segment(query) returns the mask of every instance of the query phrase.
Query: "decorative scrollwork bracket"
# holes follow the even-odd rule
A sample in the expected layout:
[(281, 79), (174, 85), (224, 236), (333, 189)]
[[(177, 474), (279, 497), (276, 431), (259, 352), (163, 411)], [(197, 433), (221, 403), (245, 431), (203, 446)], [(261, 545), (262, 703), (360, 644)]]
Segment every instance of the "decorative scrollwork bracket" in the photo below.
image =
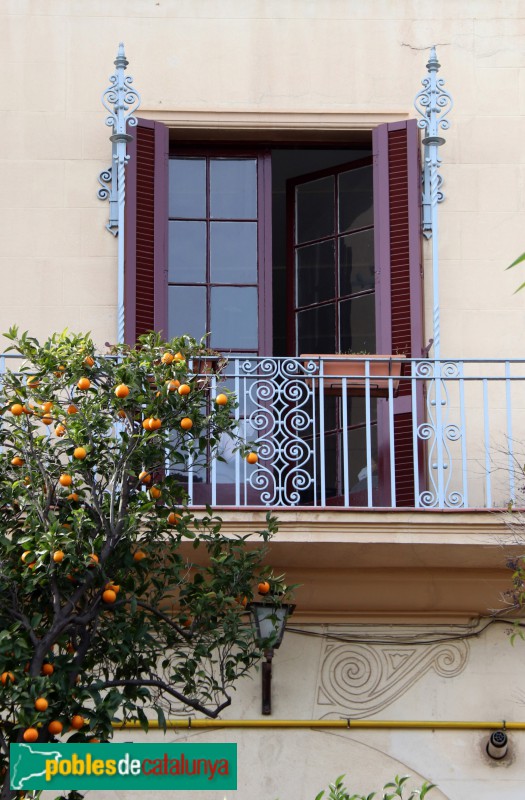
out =
[(438, 155), (438, 147), (445, 143), (445, 139), (439, 135), (440, 130), (447, 130), (451, 124), (446, 117), (453, 106), (452, 96), (444, 89), (444, 79), (436, 77), (441, 65), (437, 59), (436, 48), (432, 47), (427, 65), (428, 75), (422, 81), (423, 88), (415, 97), (414, 105), (419, 117), (418, 126), (426, 131), (422, 142), (424, 146), (424, 160), (422, 176), (422, 228), (425, 238), (431, 238), (434, 231), (433, 209), (437, 203), (441, 203), (445, 198), (441, 188), (442, 184), (442, 176), (437, 172), (442, 162)]
[(137, 119), (134, 115), (140, 105), (140, 96), (133, 86), (133, 77), (124, 75), (129, 62), (125, 57), (124, 44), (120, 42), (115, 62), (115, 72), (110, 78), (110, 84), (102, 96), (102, 103), (108, 114), (104, 123), (113, 129), (110, 138), (112, 145), (112, 161), (111, 166), (101, 172), (98, 179), (100, 186), (97, 195), (100, 200), (109, 200), (110, 210), (108, 223), (106, 227), (109, 232), (118, 237), (118, 285), (117, 289), (118, 319), (117, 335), (119, 343), (124, 341), (124, 218), (125, 196), (125, 168), (130, 156), (126, 152), (127, 144), (133, 138), (127, 131), (127, 127), (137, 126)]

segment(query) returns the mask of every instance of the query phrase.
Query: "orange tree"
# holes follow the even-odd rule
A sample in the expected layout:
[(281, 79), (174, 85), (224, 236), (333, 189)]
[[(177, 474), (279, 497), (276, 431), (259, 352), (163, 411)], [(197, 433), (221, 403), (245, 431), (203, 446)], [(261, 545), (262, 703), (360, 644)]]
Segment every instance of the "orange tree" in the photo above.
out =
[[(248, 549), (245, 536), (225, 536), (210, 509), (199, 519), (185, 507), (185, 493), (178, 480), (189, 460), (198, 465), (218, 456), (218, 447), (226, 435), (245, 457), (250, 449), (238, 437), (233, 416), (235, 396), (200, 377), (192, 369), (193, 359), (207, 354), (203, 346), (186, 336), (166, 343), (153, 334), (142, 337), (137, 348), (117, 345), (105, 357), (97, 354), (89, 337), (65, 333), (53, 336), (42, 345), (14, 328), (7, 334), (23, 361), (3, 376), (0, 472), (0, 765), (4, 780), (0, 800), (18, 796), (9, 790), (7, 771), (9, 742), (53, 740), (57, 735), (79, 743), (110, 739), (114, 720), (136, 719), (146, 728), (153, 710), (162, 726), (172, 707), (192, 709), (214, 717), (231, 702), (230, 689), (261, 655), (245, 608), (258, 581), (268, 577), (261, 565), (265, 545)], [(275, 529), (275, 519), (269, 516), (261, 538), (266, 541)], [(269, 576), (275, 598), (282, 597), (283, 587)]]

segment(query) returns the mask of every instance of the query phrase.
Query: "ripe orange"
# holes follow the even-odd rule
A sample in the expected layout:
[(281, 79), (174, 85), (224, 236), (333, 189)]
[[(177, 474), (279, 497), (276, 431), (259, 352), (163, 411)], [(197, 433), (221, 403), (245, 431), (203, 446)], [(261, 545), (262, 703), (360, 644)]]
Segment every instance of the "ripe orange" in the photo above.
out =
[(66, 429), (64, 425), (60, 423), (56, 426), (55, 430), (55, 434), (57, 437), (61, 437), (66, 433)]
[(186, 417), (181, 420), (180, 424), (182, 429), (188, 431), (193, 427), (193, 423), (192, 420), (188, 417)]
[(12, 405), (10, 409), (11, 413), (15, 416), (19, 416), (23, 414), (24, 412), (24, 408), (20, 403), (16, 403)]
[(258, 590), (259, 594), (264, 595), (268, 594), (270, 590), (270, 585), (268, 581), (263, 581), (258, 584)]
[(40, 382), (38, 378), (35, 376), (28, 376), (26, 382), (29, 388), (36, 388), (38, 387)]
[(178, 389), (178, 393), (182, 396), (187, 395), (191, 392), (191, 387), (187, 384), (182, 384)]
[(173, 511), (169, 513), (167, 520), (169, 524), (174, 525), (178, 524), (179, 523), (181, 519), (181, 515)]
[(42, 411), (46, 414), (50, 412), (53, 406), (53, 402), (51, 401), (46, 401), (41, 405)]
[(70, 404), (67, 409), (67, 414), (72, 415), (78, 413), (78, 409), (74, 404)]
[(57, 369), (54, 373), (55, 377), (60, 378), (65, 370), (65, 366), (63, 365), (59, 365)]
[(59, 482), (61, 486), (66, 487), (70, 486), (72, 483), (72, 477), (68, 474), (62, 474), (59, 478)]
[(53, 720), (49, 723), (48, 727), (48, 731), (53, 735), (57, 735), (61, 733), (63, 729), (63, 724), (58, 720)]
[(150, 484), (152, 479), (151, 476), (148, 472), (142, 471), (139, 475), (139, 481), (144, 484)]
[(253, 465), (253, 464), (257, 463), (258, 459), (258, 455), (254, 452), (250, 452), (246, 457), (246, 459), (248, 463)]
[(97, 555), (94, 553), (90, 553), (89, 556), (90, 562), (88, 566), (92, 567), (99, 563), (99, 559)]
[(53, 674), (54, 670), (54, 666), (50, 663), (49, 664), (48, 662), (43, 664), (42, 669), (41, 671), (43, 675), (49, 676)]
[(91, 381), (87, 378), (83, 377), (78, 381), (77, 386), (79, 390), (84, 391), (89, 389), (91, 385)]
[(127, 385), (122, 383), (117, 386), (114, 391), (116, 397), (121, 399), (125, 398), (129, 395), (130, 391), (128, 386)]
[(33, 727), (29, 727), (24, 731), (23, 736), (24, 741), (27, 742), (32, 743), (37, 741), (39, 735), (37, 729)]
[(105, 585), (105, 589), (113, 591), (117, 595), (120, 590), (120, 585), (115, 584), (111, 582), (109, 582)]
[(180, 381), (176, 380), (177, 379), (174, 379), (166, 381), (169, 393), (174, 391), (180, 387)]
[(29, 555), (30, 555), (32, 551), (28, 550), (29, 551), (24, 551), (21, 557), (22, 562), (24, 562), (25, 563), (28, 556)]
[(16, 467), (22, 466), (25, 462), (20, 456), (16, 456), (11, 460), (11, 464)]
[(103, 593), (102, 596), (103, 602), (108, 603), (106, 604), (111, 604), (115, 602), (117, 598), (117, 596), (116, 592), (110, 589), (106, 589)]
[(79, 500), (80, 499), (78, 494), (74, 492), (70, 494), (69, 494), (66, 499), (71, 502), (78, 502)]
[(145, 558), (146, 558), (146, 553), (140, 549), (136, 551), (135, 552), (133, 556), (134, 561), (139, 562)]
[(40, 712), (46, 711), (49, 705), (48, 700), (43, 697), (38, 697), (35, 701), (34, 706), (37, 711), (42, 711)]
[(53, 553), (53, 561), (56, 563), (61, 563), (63, 559), (65, 554), (62, 550), (58, 550)]
[(53, 423), (53, 419), (51, 415), (43, 415), (41, 420), (44, 425), (49, 426)]
[(224, 394), (220, 393), (222, 394), (217, 395), (216, 399), (215, 400), (216, 404), (220, 406), (225, 405), (228, 403), (228, 397)]
[(162, 492), (158, 487), (154, 486), (152, 486), (149, 491), (150, 495), (153, 499), (158, 499), (162, 496)]
[(175, 357), (172, 353), (168, 352), (164, 353), (161, 359), (162, 363), (166, 364), (170, 364), (174, 361)]
[(92, 356), (87, 356), (84, 360), (84, 364), (88, 366), (89, 367), (93, 367), (95, 363), (95, 362)]
[(150, 428), (151, 418), (145, 418), (143, 422), (142, 423), (142, 427), (146, 430), (150, 430)]
[(118, 412), (118, 416), (121, 418), (126, 418), (126, 411), (122, 409), (121, 408)]
[(75, 459), (82, 460), (86, 458), (87, 454), (87, 452), (84, 447), (79, 446), (74, 449), (74, 451), (73, 455)]
[(151, 418), (150, 421), (149, 426), (149, 430), (157, 430), (161, 427), (162, 423), (162, 421), (158, 418)]
[(4, 686), (9, 680), (9, 682), (14, 683), (15, 681), (15, 677), (14, 673), (10, 671), (5, 671), (7, 672), (3, 672), (0, 676), (0, 681)]
[(76, 730), (80, 730), (86, 724), (84, 718), (80, 715), (74, 715), (71, 719), (70, 723), (72, 728)]
[(174, 357), (174, 360), (180, 361), (184, 361), (185, 360), (183, 355), (182, 355), (180, 351), (176, 353)]

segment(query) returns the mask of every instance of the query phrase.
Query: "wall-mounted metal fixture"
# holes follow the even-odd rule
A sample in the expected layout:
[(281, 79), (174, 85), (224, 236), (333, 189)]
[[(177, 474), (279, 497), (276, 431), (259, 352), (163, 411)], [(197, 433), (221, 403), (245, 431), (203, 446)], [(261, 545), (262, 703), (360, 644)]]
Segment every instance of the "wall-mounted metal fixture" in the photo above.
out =
[(134, 114), (140, 105), (140, 95), (132, 86), (133, 78), (124, 74), (129, 62), (126, 58), (123, 43), (120, 43), (115, 61), (116, 72), (110, 77), (110, 85), (102, 94), (102, 103), (109, 113), (104, 123), (112, 128), (112, 134), (109, 138), (112, 143), (112, 161), (111, 166), (101, 172), (98, 179), (101, 186), (97, 194), (100, 200), (109, 200), (110, 210), (108, 223), (106, 227), (109, 232), (118, 237), (118, 264), (117, 303), (118, 311), (117, 342), (124, 342), (124, 218), (125, 196), (125, 167), (129, 159), (126, 150), (127, 144), (133, 137), (126, 132), (127, 126), (133, 127), (137, 125), (137, 120)]
[(507, 755), (508, 747), (508, 738), (505, 730), (498, 730), (491, 733), (487, 743), (486, 750), (488, 754), (492, 759), (499, 760), (503, 759)]
[(287, 619), (294, 613), (295, 605), (286, 603), (274, 604), (267, 602), (251, 602), (248, 607), (254, 620), (258, 640), (264, 648), (264, 660), (262, 664), (262, 715), (271, 715), (271, 697), (272, 663), (274, 650), (279, 648), (282, 641)]
[(422, 182), (422, 207), (423, 211), (422, 230), (426, 238), (432, 238), (433, 302), (433, 318), (434, 358), (440, 359), (440, 327), (439, 282), (438, 226), (438, 216), (437, 205), (445, 199), (441, 190), (442, 178), (438, 171), (441, 164), (441, 159), (438, 154), (438, 148), (445, 143), (445, 139), (439, 135), (441, 130), (447, 130), (450, 126), (450, 121), (446, 118), (453, 106), (452, 98), (444, 88), (444, 79), (436, 77), (440, 67), (435, 47), (432, 47), (427, 65), (428, 75), (422, 81), (423, 88), (415, 97), (414, 106), (419, 116), (418, 127), (424, 130), (425, 134), (422, 140), (424, 151)]

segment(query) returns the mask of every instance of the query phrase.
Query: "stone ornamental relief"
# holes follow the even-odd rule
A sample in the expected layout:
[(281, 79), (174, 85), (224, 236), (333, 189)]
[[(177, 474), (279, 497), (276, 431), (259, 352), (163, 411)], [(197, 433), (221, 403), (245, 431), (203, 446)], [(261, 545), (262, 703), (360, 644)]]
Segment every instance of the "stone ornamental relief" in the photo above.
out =
[(435, 626), (425, 629), (426, 639), (421, 626), (385, 626), (369, 628), (370, 644), (367, 640), (362, 628), (350, 627), (338, 628), (328, 628), (326, 632), (336, 638), (351, 639), (362, 638), (364, 642), (354, 643), (326, 639), (323, 650), (317, 690), (318, 713), (323, 717), (346, 716), (353, 718), (365, 718), (381, 711), (401, 696), (428, 672), (432, 670), (441, 677), (452, 678), (463, 672), (468, 660), (469, 648), (466, 640), (435, 641), (438, 637), (444, 639), (458, 635), (457, 630), (439, 625), (439, 635)]

